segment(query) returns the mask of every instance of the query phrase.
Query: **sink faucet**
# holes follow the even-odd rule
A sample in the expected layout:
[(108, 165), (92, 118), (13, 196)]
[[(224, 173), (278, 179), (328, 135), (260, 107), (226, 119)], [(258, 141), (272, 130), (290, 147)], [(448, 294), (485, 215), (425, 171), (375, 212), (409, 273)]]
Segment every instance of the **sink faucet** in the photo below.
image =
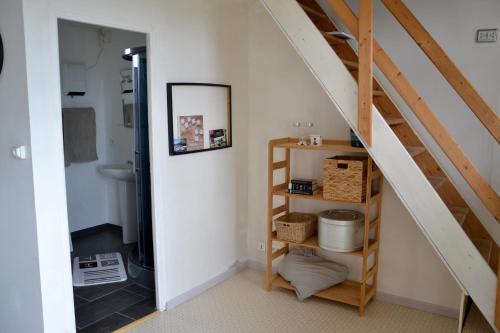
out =
[(135, 174), (136, 170), (135, 171), (135, 166), (133, 161), (127, 160), (127, 165), (129, 165), (130, 166), (133, 173)]

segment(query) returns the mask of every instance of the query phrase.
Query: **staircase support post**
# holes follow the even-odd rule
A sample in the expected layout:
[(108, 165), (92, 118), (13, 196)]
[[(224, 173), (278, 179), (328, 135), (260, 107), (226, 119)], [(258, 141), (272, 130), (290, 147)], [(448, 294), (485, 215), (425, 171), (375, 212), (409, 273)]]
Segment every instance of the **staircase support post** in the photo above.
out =
[(358, 129), (365, 142), (371, 146), (372, 132), (372, 115), (373, 93), (373, 0), (359, 0), (359, 16), (358, 25), (359, 33), (358, 42), (359, 54), (358, 87)]

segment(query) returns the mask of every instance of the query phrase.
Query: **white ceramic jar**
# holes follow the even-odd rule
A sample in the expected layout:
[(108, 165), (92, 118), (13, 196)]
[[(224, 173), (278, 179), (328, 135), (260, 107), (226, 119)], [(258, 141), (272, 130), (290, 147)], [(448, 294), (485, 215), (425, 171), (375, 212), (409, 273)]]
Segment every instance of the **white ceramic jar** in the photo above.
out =
[(322, 211), (318, 216), (318, 238), (319, 246), (324, 249), (337, 252), (351, 252), (359, 249), (363, 247), (364, 233), (364, 214), (358, 211), (343, 209)]

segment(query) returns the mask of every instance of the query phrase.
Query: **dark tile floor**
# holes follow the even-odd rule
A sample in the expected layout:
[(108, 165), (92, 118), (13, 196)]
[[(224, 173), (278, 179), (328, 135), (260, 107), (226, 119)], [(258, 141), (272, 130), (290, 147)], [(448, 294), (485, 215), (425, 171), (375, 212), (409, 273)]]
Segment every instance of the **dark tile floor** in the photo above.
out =
[[(155, 291), (135, 283), (130, 277), (125, 282), (74, 288), (74, 298), (77, 332), (107, 333), (124, 326), (156, 310), (155, 297)], [(128, 252), (133, 248), (134, 244), (122, 245), (121, 231), (111, 228), (108, 230), (101, 230), (94, 234), (76, 237), (73, 240), (73, 248), (72, 257), (111, 252), (121, 252), (126, 267)]]

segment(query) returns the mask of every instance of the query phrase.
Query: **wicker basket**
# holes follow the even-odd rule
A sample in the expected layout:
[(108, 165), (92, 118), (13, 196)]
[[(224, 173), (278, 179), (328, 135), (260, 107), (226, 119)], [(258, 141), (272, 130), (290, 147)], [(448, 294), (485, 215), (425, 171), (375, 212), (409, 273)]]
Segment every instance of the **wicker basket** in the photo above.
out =
[(304, 213), (293, 212), (285, 215), (281, 216), (275, 220), (275, 224), (277, 233), (277, 239), (280, 240), (297, 243), (301, 243), (311, 236), (316, 233), (317, 227), (317, 215)]
[(359, 203), (365, 201), (366, 191), (367, 165), (368, 160), (367, 157), (341, 156), (337, 156), (332, 158), (328, 158), (324, 160), (323, 180), (323, 199)]

